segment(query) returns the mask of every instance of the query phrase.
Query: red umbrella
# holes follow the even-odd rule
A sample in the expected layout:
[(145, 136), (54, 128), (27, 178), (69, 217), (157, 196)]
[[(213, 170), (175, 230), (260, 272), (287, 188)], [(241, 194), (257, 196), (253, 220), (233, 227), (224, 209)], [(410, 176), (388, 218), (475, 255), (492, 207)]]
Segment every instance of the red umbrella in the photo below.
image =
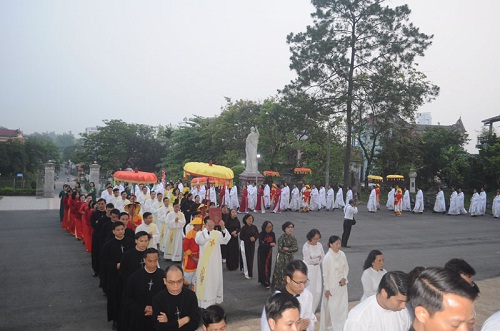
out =
[(270, 171), (265, 171), (263, 172), (264, 176), (278, 176), (280, 175), (279, 172), (275, 171), (268, 170)]
[(294, 171), (295, 174), (311, 174), (312, 172), (310, 168), (295, 168)]
[(141, 172), (136, 169), (133, 171), (118, 171), (113, 174), (114, 179), (117, 180), (125, 182), (134, 183), (138, 183), (147, 184), (156, 183), (157, 181), (157, 177), (154, 173), (146, 172)]

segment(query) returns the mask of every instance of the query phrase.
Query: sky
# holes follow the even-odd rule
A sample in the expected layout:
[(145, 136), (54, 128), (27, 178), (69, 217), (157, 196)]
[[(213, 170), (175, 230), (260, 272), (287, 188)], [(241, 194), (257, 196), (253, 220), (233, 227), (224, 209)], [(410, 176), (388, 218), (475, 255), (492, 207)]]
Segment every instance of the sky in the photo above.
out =
[[(21, 130), (27, 134), (35, 132), (84, 132), (86, 128), (102, 125), (104, 119), (121, 119), (126, 122), (153, 125), (178, 124), (193, 115), (207, 117), (219, 115), (226, 98), (258, 101), (274, 95), (296, 76), (289, 68), (290, 54), (285, 37), (291, 32), (302, 32), (312, 21), (310, 14), (314, 9), (308, 0), (210, 0), (150, 0), (146, 1), (74, 0), (0, 0), (0, 126)], [(471, 141), (467, 148), (468, 152), (475, 152), (476, 135), (483, 127), (481, 120), (500, 115), (498, 85), (500, 74), (500, 21), (496, 18), (500, 10), (500, 0), (386, 0), (389, 6), (408, 4), (412, 12), (410, 20), (425, 33), (434, 35), (433, 44), (427, 51), (425, 57), (417, 59), (419, 69), (427, 75), (428, 79), (441, 88), (440, 96), (432, 102), (421, 107), (420, 111), (431, 113), (433, 124), (450, 125), (461, 117)]]

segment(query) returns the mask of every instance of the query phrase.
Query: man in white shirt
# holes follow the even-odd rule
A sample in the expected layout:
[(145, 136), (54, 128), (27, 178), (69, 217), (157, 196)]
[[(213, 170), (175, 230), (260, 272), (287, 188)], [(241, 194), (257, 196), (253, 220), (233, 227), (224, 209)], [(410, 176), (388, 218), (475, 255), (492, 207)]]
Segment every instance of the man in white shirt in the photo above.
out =
[[(313, 303), (313, 294), (306, 288), (309, 282), (307, 274), (307, 266), (302, 260), (295, 260), (286, 265), (285, 272), (287, 283), (283, 292), (287, 292), (292, 296), (297, 298), (300, 304), (300, 318), (297, 330), (301, 330), (314, 331), (314, 325), (317, 320), (312, 307)], [(261, 317), (261, 331), (269, 331), (271, 330), (268, 323), (268, 319), (264, 308)]]
[(367, 298), (351, 310), (345, 323), (343, 331), (396, 331), (407, 330), (411, 327), (412, 320), (411, 316), (406, 306), (409, 287), (410, 286), (407, 274), (401, 271), (391, 271), (384, 275), (381, 280), (378, 289), (378, 293)]
[(351, 199), (345, 209), (344, 213), (343, 234), (342, 235), (341, 246), (345, 248), (351, 248), (347, 244), (350, 236), (352, 224), (353, 226), (355, 223), (354, 215), (358, 213), (357, 204), (356, 200)]
[(125, 192), (125, 189), (121, 182), (119, 181), (117, 181), (115, 186), (112, 188), (114, 189), (118, 188), (119, 190), (120, 195), (124, 190)]
[(107, 203), (112, 203), (115, 207), (116, 209), (117, 203), (120, 199), (121, 201), (121, 198), (120, 193), (118, 188), (114, 188), (113, 190), (113, 194), (110, 198), (109, 196), (109, 202), (107, 198)]

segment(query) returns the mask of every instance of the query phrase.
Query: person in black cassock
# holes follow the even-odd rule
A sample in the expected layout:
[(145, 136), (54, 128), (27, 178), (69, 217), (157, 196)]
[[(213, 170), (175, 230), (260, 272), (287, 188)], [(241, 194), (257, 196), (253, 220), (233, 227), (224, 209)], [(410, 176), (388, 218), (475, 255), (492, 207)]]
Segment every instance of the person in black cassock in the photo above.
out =
[(231, 209), (230, 213), (230, 217), (225, 222), (225, 226), (231, 236), (230, 240), (226, 246), (226, 265), (227, 269), (231, 271), (237, 269), (240, 265), (240, 249), (239, 244), (238, 235), (241, 229), (240, 221), (237, 217), (237, 212), (235, 209)]
[(97, 202), (98, 209), (91, 214), (90, 222), (91, 226), (94, 230), (92, 234), (92, 251), (91, 255), (92, 261), (92, 266), (94, 273), (94, 277), (99, 276), (100, 268), (100, 254), (99, 235), (102, 228), (103, 222), (104, 224), (105, 219), (101, 219), (106, 216), (106, 203), (105, 199), (100, 198)]
[(184, 278), (183, 277), (183, 272), (180, 266), (173, 264), (166, 268), (164, 282), (167, 287), (153, 297), (153, 318), (156, 330), (173, 330), (192, 331), (197, 330), (201, 320), (201, 313), (197, 299), (196, 294), (192, 291), (183, 287)]
[(154, 248), (149, 248), (142, 252), (143, 258), (144, 268), (135, 271), (128, 279), (125, 286), (123, 294), (123, 309), (127, 311), (129, 319), (121, 322), (120, 331), (150, 331), (154, 330), (154, 321), (152, 317), (153, 311), (152, 306), (153, 296), (164, 289), (164, 283), (165, 273), (162, 269), (158, 268), (158, 251)]
[(126, 283), (129, 276), (136, 271), (144, 267), (144, 252), (148, 247), (151, 237), (146, 231), (140, 231), (135, 234), (135, 248), (127, 251), (123, 254), (121, 262), (120, 267), (119, 273), (121, 277), (124, 285)]
[[(135, 248), (129, 250), (123, 254), (122, 259), (120, 265), (119, 273), (121, 277), (122, 283), (125, 286), (131, 274), (135, 273), (136, 271), (144, 268), (144, 253), (148, 247), (150, 238), (150, 236), (147, 232), (143, 231), (139, 231), (135, 236)], [(129, 325), (130, 312), (125, 304), (121, 307), (121, 313), (120, 322), (122, 326)], [(122, 328), (122, 330), (127, 330), (127, 328)]]
[(108, 321), (113, 321), (113, 329), (118, 328), (118, 323), (120, 315), (120, 308), (122, 291), (123, 289), (121, 279), (119, 275), (120, 264), (123, 254), (134, 247), (134, 240), (124, 236), (125, 230), (125, 225), (118, 221), (113, 224), (113, 230), (114, 238), (106, 242), (103, 247), (101, 256), (102, 268), (106, 270), (106, 277), (107, 313)]

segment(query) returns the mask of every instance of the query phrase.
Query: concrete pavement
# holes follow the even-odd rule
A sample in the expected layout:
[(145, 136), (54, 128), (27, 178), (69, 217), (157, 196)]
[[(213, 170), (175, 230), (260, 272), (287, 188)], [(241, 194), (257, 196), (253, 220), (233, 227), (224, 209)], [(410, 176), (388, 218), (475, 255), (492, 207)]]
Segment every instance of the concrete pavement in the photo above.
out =
[[(349, 294), (350, 306), (354, 306), (361, 294), (360, 286), (361, 266), (369, 250), (377, 248), (384, 252), (387, 269), (408, 271), (416, 265), (430, 266), (443, 264), (452, 257), (463, 257), (476, 268), (481, 295), (476, 304), (478, 327), (494, 312), (500, 310), (500, 270), (498, 266), (500, 221), (495, 220), (490, 216), (475, 218), (464, 216), (455, 217), (426, 213), (422, 215), (406, 214), (396, 219), (392, 213), (382, 211), (376, 214), (368, 214), (365, 206), (361, 206), (357, 224), (354, 228), (349, 243), (353, 248), (345, 250), (350, 266), (350, 281)], [(36, 286), (50, 285), (51, 273), (64, 271), (62, 282), (72, 278), (83, 284), (69, 290), (63, 284), (51, 287), (56, 291), (56, 301), (63, 301), (59, 296), (66, 296), (62, 308), (73, 312), (80, 309), (78, 302), (69, 301), (78, 296), (88, 310), (103, 311), (105, 304), (94, 289), (94, 280), (89, 277), (90, 268), (88, 259), (80, 243), (64, 233), (59, 227), (58, 217), (59, 199), (37, 199), (33, 197), (3, 197), (0, 201), (0, 223), (5, 231), (0, 233), (3, 253), (0, 262), (5, 269), (11, 262), (10, 257), (17, 253), (20, 258), (17, 269), (26, 269), (27, 274), (40, 272), (27, 280), (21, 292), (8, 284), (18, 282), (19, 274), (11, 271), (1, 273), (0, 278), (10, 289), (0, 301), (0, 307), (7, 309), (10, 300), (14, 300), (20, 307), (13, 311), (3, 311), (7, 314), (0, 318), (0, 329), (11, 330), (23, 329), (29, 321), (13, 319), (17, 313), (27, 309), (53, 310), (52, 306), (33, 308), (39, 301), (54, 301), (49, 298), (54, 293), (36, 293), (43, 290)], [(247, 281), (237, 272), (228, 272), (224, 266), (224, 307), (227, 311), (231, 330), (257, 330), (259, 326), (258, 316), (269, 293), (253, 281)], [(281, 224), (286, 220), (293, 221), (300, 248), (305, 241), (305, 233), (313, 227), (318, 228), (323, 235), (322, 243), (326, 242), (329, 235), (341, 233), (341, 212), (321, 212), (305, 214), (288, 212), (280, 214), (255, 214), (256, 224), (259, 228), (264, 220), (272, 220), (277, 237), (281, 235)], [(22, 245), (24, 252), (12, 250), (20, 236), (26, 237), (31, 245)], [(85, 321), (90, 317), (85, 311), (79, 311), (71, 316), (71, 321)], [(102, 313), (97, 319), (94, 330), (107, 330)], [(65, 319), (48, 315), (43, 318), (45, 325), (52, 325), (54, 318)], [(47, 250), (53, 255), (53, 259), (48, 259), (40, 251)], [(295, 258), (301, 258), (300, 250)], [(39, 247), (35, 251), (31, 247)], [(67, 327), (58, 328), (72, 330)]]

